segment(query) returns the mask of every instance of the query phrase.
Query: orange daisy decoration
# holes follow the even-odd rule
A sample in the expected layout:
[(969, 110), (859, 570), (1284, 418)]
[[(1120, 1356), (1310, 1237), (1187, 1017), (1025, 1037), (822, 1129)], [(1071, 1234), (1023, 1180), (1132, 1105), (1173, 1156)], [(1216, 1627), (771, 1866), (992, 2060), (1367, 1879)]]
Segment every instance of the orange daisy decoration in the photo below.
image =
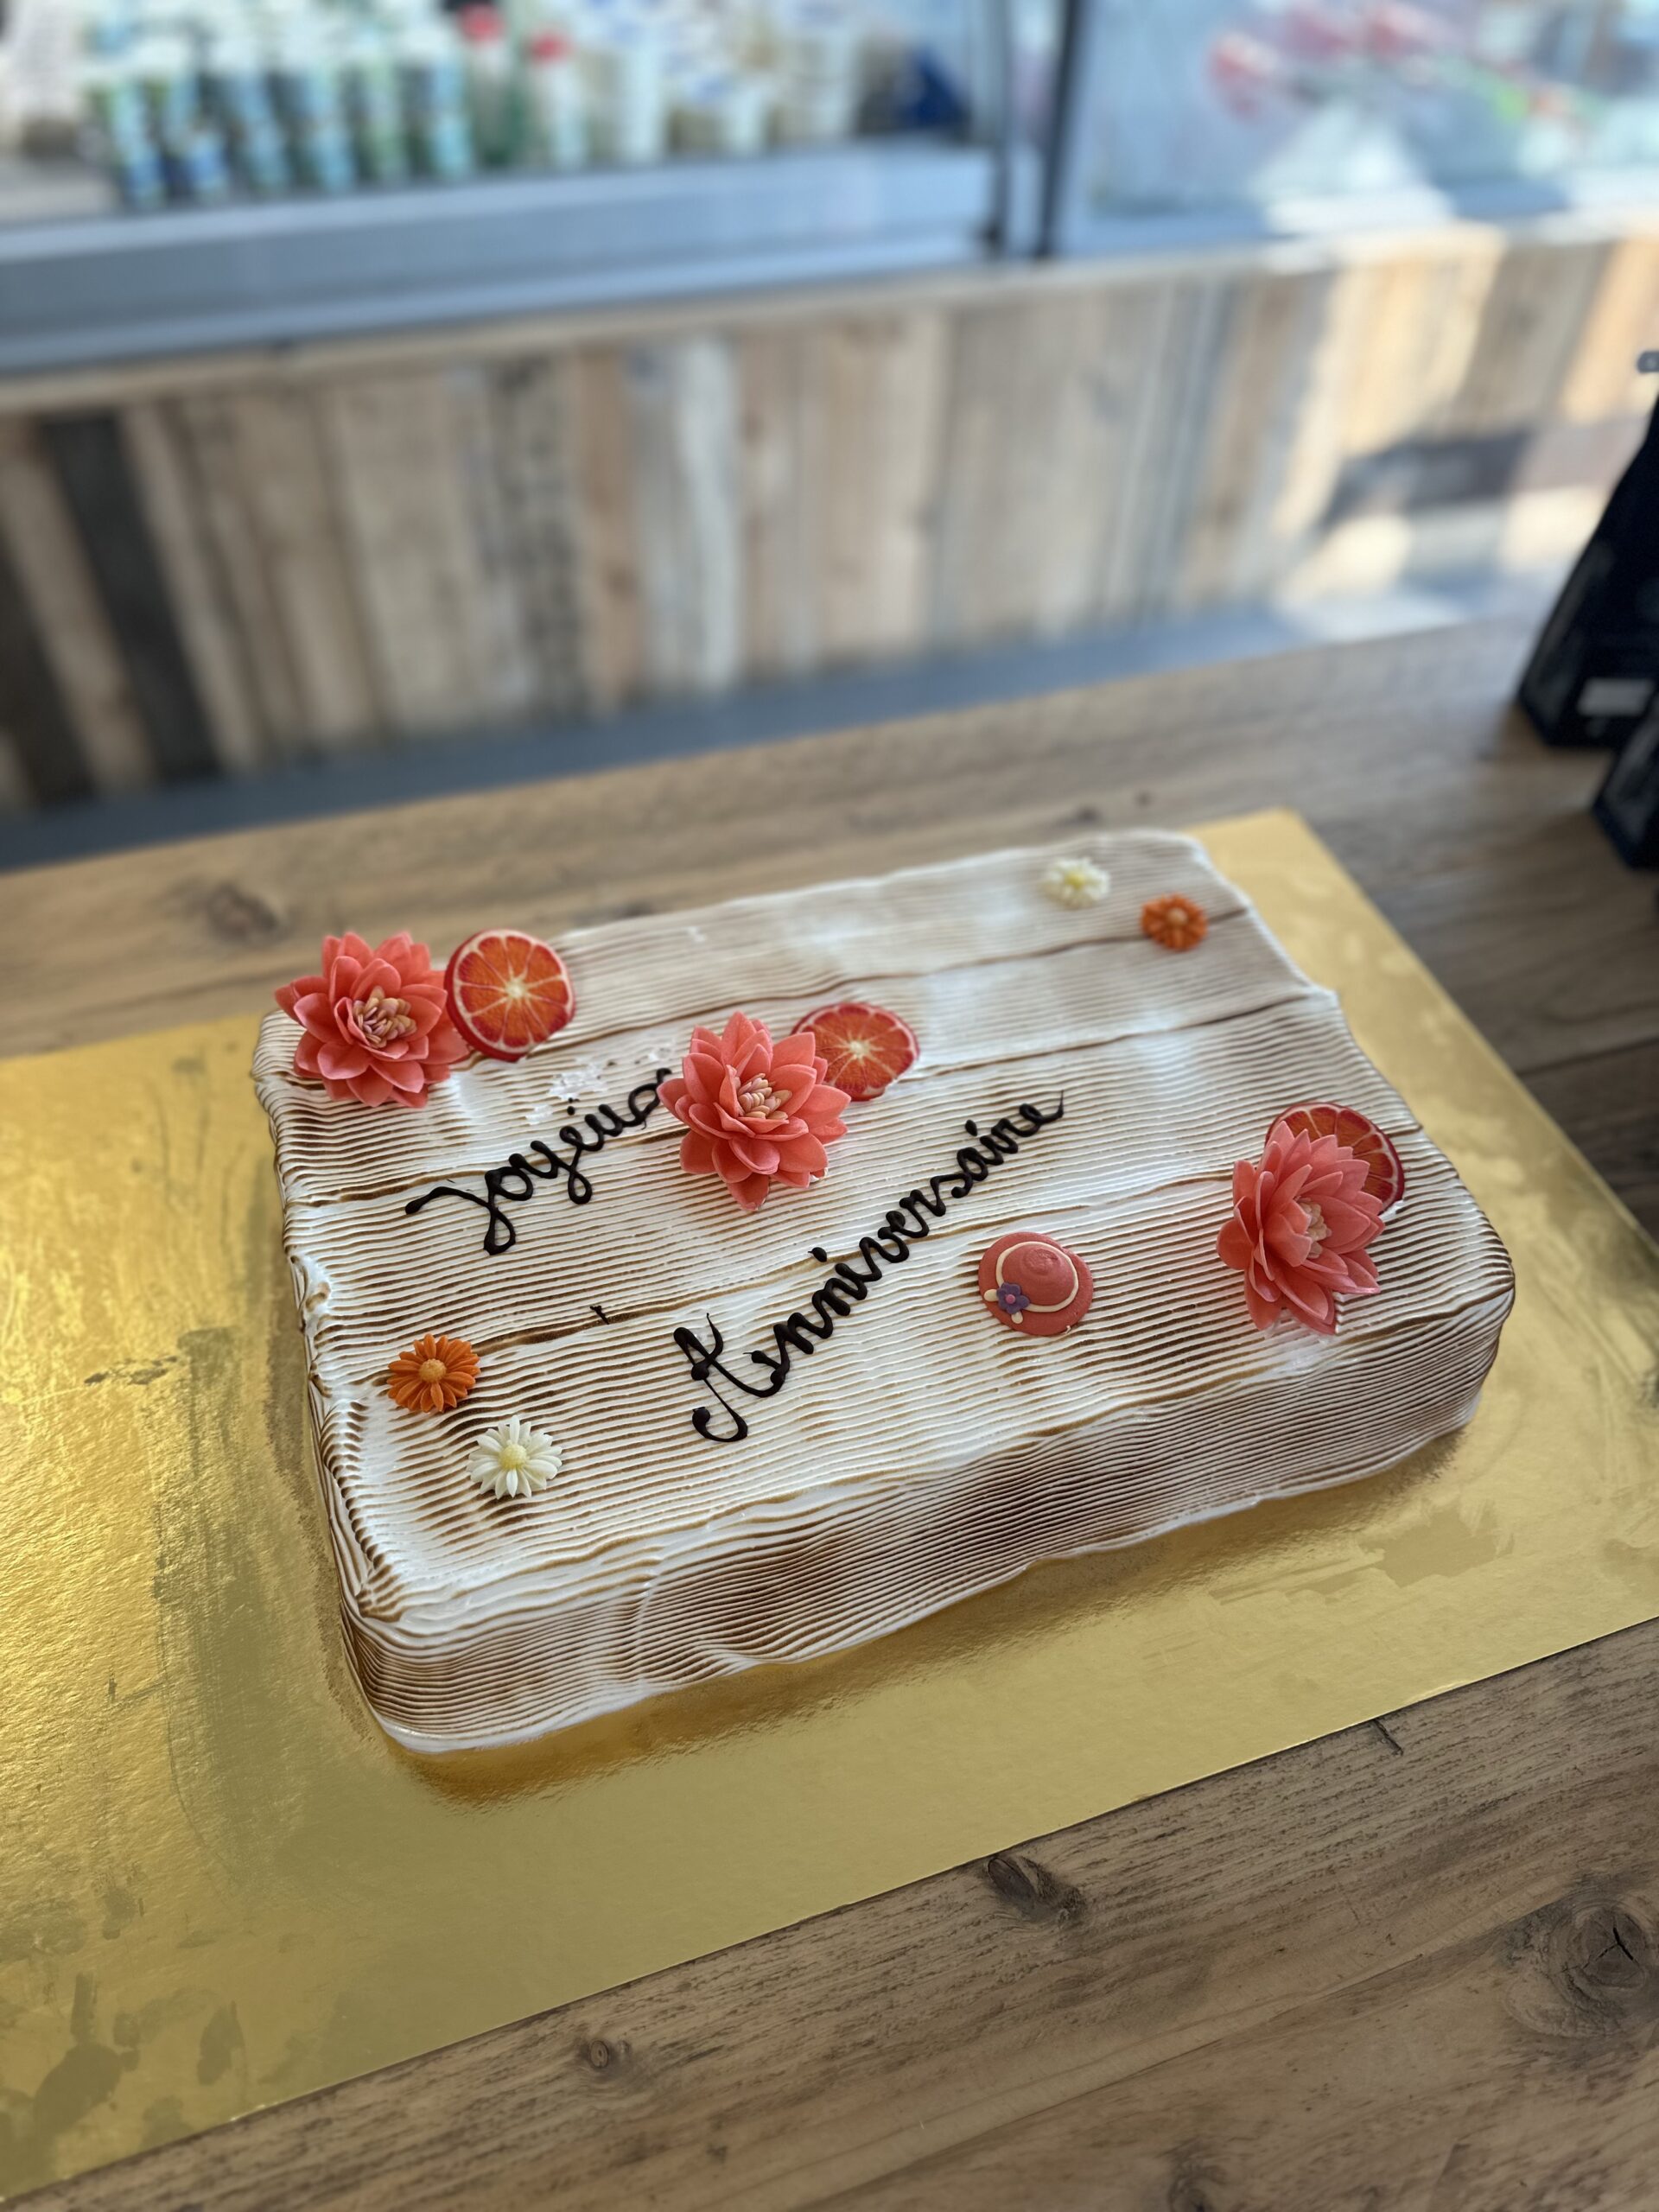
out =
[(1147, 937), (1171, 951), (1182, 952), (1196, 947), (1207, 934), (1208, 921), (1205, 911), (1194, 901), (1179, 894), (1171, 894), (1148, 900), (1142, 907), (1141, 929)]
[(396, 1403), (408, 1410), (438, 1412), (450, 1410), (468, 1395), (476, 1382), (479, 1363), (476, 1353), (466, 1341), (442, 1334), (427, 1334), (392, 1361), (387, 1373), (387, 1390)]

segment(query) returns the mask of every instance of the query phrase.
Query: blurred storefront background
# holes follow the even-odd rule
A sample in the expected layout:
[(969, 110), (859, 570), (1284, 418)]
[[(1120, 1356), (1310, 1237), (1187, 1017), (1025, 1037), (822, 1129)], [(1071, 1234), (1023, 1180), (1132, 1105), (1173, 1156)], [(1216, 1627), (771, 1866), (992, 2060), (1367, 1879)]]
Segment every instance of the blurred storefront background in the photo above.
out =
[(1659, 9), (1648, 1), (1371, 0), (1358, 5), (1273, 0), (1177, 0), (1151, 7), (1129, 0), (1100, 0), (1078, 18), (1084, 91), (1066, 233), (1074, 241), (1124, 213), (1252, 208), (1270, 219), (1347, 223), (1361, 200), (1390, 203), (1396, 213), (1432, 209), (1435, 194), (1469, 195), (1473, 207), (1515, 208), (1528, 203), (1524, 187), (1554, 183), (1591, 194), (1620, 175), (1659, 162)]
[(447, 11), (432, 0), (0, 0), (0, 803), (14, 808), (442, 735), (585, 721), (626, 706), (1216, 608), (1357, 592), (1437, 575), (1560, 567), (1580, 543), (1643, 426), (1635, 355), (1659, 333), (1659, 4), (1279, 0), (527, 0)]

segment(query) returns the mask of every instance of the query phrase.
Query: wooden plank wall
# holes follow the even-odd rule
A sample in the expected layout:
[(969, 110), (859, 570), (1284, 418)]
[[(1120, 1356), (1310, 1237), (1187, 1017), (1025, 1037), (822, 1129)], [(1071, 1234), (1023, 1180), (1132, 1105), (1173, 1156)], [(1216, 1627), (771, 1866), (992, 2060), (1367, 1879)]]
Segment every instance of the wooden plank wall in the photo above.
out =
[(1408, 238), (957, 276), (932, 283), (181, 362), (0, 385), (0, 809), (522, 722), (548, 723), (885, 658), (929, 653), (1249, 600), (1367, 588), (1440, 568), (1567, 556), (1639, 435), (1645, 403), (1634, 355), (1659, 337), (1659, 223), (1609, 230), (1582, 222), (1516, 232), (1459, 226)]

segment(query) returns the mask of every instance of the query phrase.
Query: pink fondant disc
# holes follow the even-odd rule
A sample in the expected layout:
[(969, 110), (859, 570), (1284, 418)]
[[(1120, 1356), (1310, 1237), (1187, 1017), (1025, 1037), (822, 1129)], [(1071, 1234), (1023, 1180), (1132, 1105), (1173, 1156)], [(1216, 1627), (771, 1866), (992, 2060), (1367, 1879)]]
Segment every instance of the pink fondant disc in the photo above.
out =
[(1065, 1333), (1083, 1320), (1093, 1300), (1091, 1273), (1079, 1255), (1052, 1238), (1037, 1232), (1016, 1231), (1000, 1238), (987, 1249), (978, 1266), (978, 1289), (987, 1309), (1001, 1323), (1025, 1336), (1052, 1337)]

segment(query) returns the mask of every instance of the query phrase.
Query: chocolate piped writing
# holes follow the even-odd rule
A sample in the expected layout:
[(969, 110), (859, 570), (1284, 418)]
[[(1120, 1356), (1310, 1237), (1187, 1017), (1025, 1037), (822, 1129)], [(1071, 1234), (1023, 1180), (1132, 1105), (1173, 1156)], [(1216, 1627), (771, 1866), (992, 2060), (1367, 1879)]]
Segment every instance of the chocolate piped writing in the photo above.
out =
[(517, 1243), (517, 1226), (503, 1204), (515, 1205), (532, 1197), (538, 1183), (563, 1180), (570, 1203), (585, 1205), (594, 1196), (594, 1185), (580, 1162), (600, 1153), (607, 1139), (642, 1126), (659, 1103), (659, 1086), (672, 1071), (660, 1067), (652, 1080), (638, 1085), (628, 1094), (626, 1116), (605, 1103), (582, 1116), (583, 1127), (570, 1122), (556, 1131), (559, 1152), (540, 1140), (483, 1175), (483, 1193), (451, 1183), (441, 1184), (407, 1203), (404, 1213), (413, 1216), (438, 1198), (452, 1197), (486, 1209), (489, 1217), (482, 1249), (492, 1256), (510, 1249)]
[[(709, 1407), (697, 1407), (691, 1414), (692, 1426), (705, 1440), (737, 1443), (750, 1433), (749, 1421), (714, 1377), (742, 1396), (765, 1400), (782, 1389), (796, 1357), (808, 1357), (832, 1335), (836, 1320), (847, 1319), (889, 1268), (908, 1260), (911, 1246), (926, 1237), (951, 1203), (965, 1198), (1027, 1141), (1064, 1116), (1063, 1096), (1050, 1113), (1022, 1102), (1018, 1119), (1005, 1116), (983, 1131), (973, 1119), (963, 1125), (976, 1142), (957, 1148), (955, 1172), (937, 1175), (907, 1192), (886, 1214), (878, 1230), (860, 1238), (855, 1256), (836, 1262), (806, 1303), (772, 1326), (771, 1351), (750, 1350), (745, 1357), (767, 1379), (752, 1382), (728, 1361), (723, 1336), (711, 1313), (706, 1316), (707, 1342), (687, 1326), (675, 1329), (673, 1341), (690, 1368), (693, 1381), (707, 1389), (732, 1424), (722, 1431)], [(830, 1254), (822, 1247), (813, 1247), (810, 1256), (827, 1266)]]

